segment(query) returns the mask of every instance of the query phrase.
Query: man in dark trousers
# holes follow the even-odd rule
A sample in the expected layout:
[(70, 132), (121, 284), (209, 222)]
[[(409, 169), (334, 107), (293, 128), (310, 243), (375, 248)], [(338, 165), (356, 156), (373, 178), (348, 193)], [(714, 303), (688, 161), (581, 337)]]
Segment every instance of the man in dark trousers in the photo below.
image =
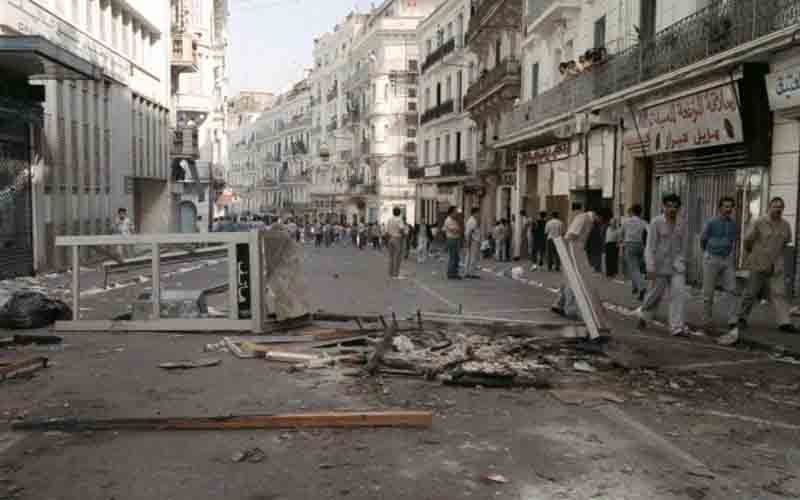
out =
[(530, 230), (531, 252), (530, 256), (532, 263), (531, 270), (535, 270), (543, 267), (546, 253), (547, 241), (545, 230), (548, 221), (547, 218), (547, 212), (539, 212), (539, 219), (532, 223)]

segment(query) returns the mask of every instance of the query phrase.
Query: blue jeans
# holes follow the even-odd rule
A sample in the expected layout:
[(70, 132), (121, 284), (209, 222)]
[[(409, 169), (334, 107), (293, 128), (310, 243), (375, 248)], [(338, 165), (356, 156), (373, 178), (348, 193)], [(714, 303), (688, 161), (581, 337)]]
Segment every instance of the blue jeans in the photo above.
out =
[(627, 271), (631, 278), (634, 292), (640, 292), (646, 289), (642, 276), (641, 271), (644, 255), (644, 246), (642, 243), (634, 242), (624, 242), (624, 261)]
[(448, 278), (457, 277), (459, 276), (459, 263), (460, 258), (459, 254), (460, 244), (460, 239), (454, 238), (447, 238), (448, 263), (447, 274)]

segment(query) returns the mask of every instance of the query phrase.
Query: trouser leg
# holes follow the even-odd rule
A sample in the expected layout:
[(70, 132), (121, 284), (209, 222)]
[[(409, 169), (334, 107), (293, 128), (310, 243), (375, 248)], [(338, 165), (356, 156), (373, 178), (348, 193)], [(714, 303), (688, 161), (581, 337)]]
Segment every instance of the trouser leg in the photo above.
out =
[(722, 264), (719, 259), (709, 255), (705, 255), (703, 262), (703, 283), (702, 290), (703, 300), (704, 322), (709, 324), (713, 322), (713, 310), (714, 296), (717, 280), (722, 269)]
[(765, 284), (767, 278), (765, 274), (754, 271), (751, 271), (744, 293), (743, 297), (740, 303), (738, 310), (737, 320), (746, 320), (750, 315), (753, 306)]
[(768, 290), (767, 295), (769, 300), (773, 307), (778, 326), (789, 325), (791, 321), (789, 310), (789, 306), (786, 298), (785, 289), (785, 275), (782, 273), (772, 275), (769, 279), (767, 284)]
[(652, 281), (651, 285), (646, 292), (641, 308), (642, 313), (646, 319), (651, 320), (659, 306), (668, 288), (670, 280), (670, 276), (655, 276)]
[(671, 332), (674, 333), (682, 331), (686, 328), (685, 322), (686, 294), (685, 276), (681, 273), (672, 276), (670, 281), (669, 288), (670, 301), (669, 308), (669, 321)]
[(727, 258), (724, 266), (721, 272), (721, 285), (723, 289), (724, 299), (724, 314), (728, 325), (736, 324), (737, 320), (736, 315), (737, 304), (736, 291), (736, 265), (733, 256)]

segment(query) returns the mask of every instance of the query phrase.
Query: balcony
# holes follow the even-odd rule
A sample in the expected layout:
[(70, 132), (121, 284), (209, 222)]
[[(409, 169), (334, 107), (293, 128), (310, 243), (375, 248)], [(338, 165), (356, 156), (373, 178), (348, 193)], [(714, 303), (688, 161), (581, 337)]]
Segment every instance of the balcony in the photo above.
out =
[(471, 175), (467, 161), (463, 160), (448, 162), (437, 165), (422, 167), (408, 168), (408, 179), (441, 178), (462, 177)]
[(576, 13), (580, 11), (581, 5), (581, 0), (538, 0), (537, 2), (529, 3), (530, 10), (523, 19), (523, 35), (527, 36), (534, 32), (540, 27), (546, 27), (543, 29), (551, 29), (552, 23), (562, 22), (566, 13), (571, 12)]
[(441, 117), (454, 112), (454, 102), (452, 99), (445, 101), (434, 107), (428, 110), (423, 113), (420, 119), (420, 124), (424, 125), (425, 124), (433, 120), (435, 120)]
[(455, 38), (451, 38), (428, 55), (421, 66), (421, 73), (426, 73), (424, 72), (445, 56), (450, 53), (455, 49)]
[(338, 123), (337, 119), (334, 119), (330, 121), (326, 127), (326, 132), (330, 133), (334, 131), (338, 128)]
[(707, 58), (783, 29), (800, 21), (800, 0), (781, 0), (757, 2), (750, 0), (720, 0), (660, 31), (652, 38), (608, 57), (606, 61), (592, 66), (590, 70), (564, 80), (559, 84), (517, 107), (506, 124), (502, 135), (507, 135), (536, 123), (572, 112), (587, 105), (593, 101), (702, 61)]
[[(522, 0), (483, 0), (476, 6), (474, 6), (471, 14), (465, 39), (469, 44), (473, 43), (490, 22), (497, 14), (501, 14), (505, 17), (517, 18), (518, 22), (523, 9), (523, 4)], [(496, 24), (510, 25), (512, 24), (504, 20), (504, 22)], [(496, 28), (490, 27), (487, 31), (496, 32)]]
[(464, 98), (464, 107), (469, 111), (482, 102), (488, 101), (492, 97), (499, 96), (502, 100), (511, 101), (519, 96), (521, 83), (521, 72), (519, 60), (508, 58), (490, 70), (484, 72), (469, 88)]
[(338, 85), (335, 81), (334, 84), (331, 89), (327, 92), (326, 96), (327, 102), (330, 102), (334, 100), (338, 95)]
[(172, 44), (172, 50), (170, 62), (174, 70), (178, 72), (198, 72), (198, 60), (197, 43), (189, 33), (173, 33)]
[(175, 128), (172, 133), (173, 138), (170, 152), (171, 156), (178, 158), (186, 158), (195, 159), (199, 157), (199, 136), (197, 128)]

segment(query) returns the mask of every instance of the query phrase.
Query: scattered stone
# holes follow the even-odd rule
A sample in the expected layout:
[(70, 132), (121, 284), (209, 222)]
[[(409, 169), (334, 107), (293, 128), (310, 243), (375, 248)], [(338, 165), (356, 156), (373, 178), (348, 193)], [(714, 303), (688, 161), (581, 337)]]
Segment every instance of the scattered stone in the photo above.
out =
[(498, 483), (503, 484), (508, 483), (508, 479), (502, 475), (495, 473), (486, 474), (481, 477), (484, 481), (492, 483)]
[(585, 361), (577, 361), (573, 363), (573, 369), (576, 371), (586, 373), (595, 373), (597, 370), (591, 365)]
[(259, 447), (255, 447), (246, 450), (237, 452), (232, 455), (231, 460), (235, 463), (247, 462), (250, 463), (260, 463), (266, 459), (266, 454)]

